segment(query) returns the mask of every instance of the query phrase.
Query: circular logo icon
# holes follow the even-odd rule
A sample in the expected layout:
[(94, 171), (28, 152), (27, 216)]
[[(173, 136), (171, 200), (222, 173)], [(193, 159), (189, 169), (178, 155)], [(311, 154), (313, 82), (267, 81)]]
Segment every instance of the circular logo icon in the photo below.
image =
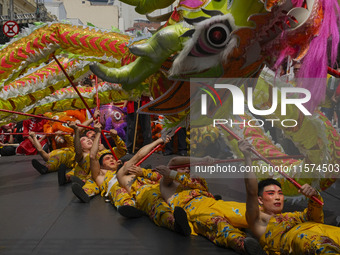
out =
[(14, 21), (7, 21), (3, 26), (3, 33), (8, 37), (13, 37), (19, 33), (19, 25)]

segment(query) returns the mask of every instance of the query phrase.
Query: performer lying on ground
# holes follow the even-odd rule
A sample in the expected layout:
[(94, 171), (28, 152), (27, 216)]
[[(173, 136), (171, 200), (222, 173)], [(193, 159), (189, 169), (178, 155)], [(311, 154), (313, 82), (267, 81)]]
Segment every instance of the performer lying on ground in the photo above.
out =
[(93, 179), (100, 189), (101, 195), (109, 198), (114, 206), (117, 208), (127, 205), (131, 206), (134, 210), (130, 210), (131, 217), (139, 217), (143, 215), (139, 210), (135, 209), (135, 202), (127, 192), (125, 189), (120, 187), (116, 177), (116, 173), (117, 169), (121, 166), (123, 161), (125, 157), (121, 158), (120, 160), (116, 161), (113, 155), (109, 152), (102, 154), (98, 154), (100, 142), (101, 132), (101, 124), (97, 121), (94, 126), (95, 128), (95, 134), (94, 138), (93, 145), (90, 152), (90, 167), (92, 179)]
[(58, 171), (59, 167), (64, 165), (68, 168), (73, 168), (75, 164), (75, 159), (74, 161), (75, 154), (73, 141), (73, 137), (70, 135), (65, 135), (64, 138), (68, 146), (61, 149), (57, 149), (52, 151), (48, 153), (44, 150), (37, 138), (35, 132), (30, 131), (28, 138), (37, 150), (39, 155), (41, 156), (46, 163), (42, 164), (36, 159), (32, 159), (32, 164), (35, 169), (41, 174), (46, 174), (52, 172)]
[[(323, 224), (324, 218), (322, 206), (310, 199), (309, 199), (308, 206), (303, 212), (294, 212), (282, 213), (284, 201), (284, 196), (282, 192), (280, 183), (272, 179), (267, 179), (258, 183), (255, 174), (251, 172), (245, 172), (245, 181), (247, 193), (246, 216), (249, 226), (253, 233), (259, 240), (264, 250), (269, 254), (340, 254), (340, 232), (338, 227)], [(240, 140), (239, 146), (245, 157), (245, 164), (250, 166), (252, 164), (251, 159), (251, 146), (246, 140)], [(308, 184), (304, 184), (301, 188), (299, 192), (309, 198), (313, 196), (322, 199), (319, 193)]]
[[(43, 132), (43, 127), (46, 122), (46, 120), (38, 118), (32, 118), (23, 121), (23, 132), (22, 130), (24, 140), (20, 143), (16, 150), (17, 155), (18, 154), (31, 155), (35, 155), (38, 153), (35, 147), (31, 142), (29, 138), (29, 132)], [(46, 136), (44, 135), (40, 136), (39, 134), (39, 143), (43, 148), (48, 149), (47, 140)], [(25, 138), (27, 137), (28, 139)]]
[[(156, 225), (170, 229), (185, 236), (189, 236), (191, 232), (190, 226), (188, 224), (187, 217), (185, 212), (181, 207), (170, 208), (162, 198), (160, 193), (158, 180), (159, 181), (161, 177), (158, 173), (153, 174), (150, 170), (143, 169), (142, 173), (138, 174), (138, 169), (135, 165), (158, 145), (160, 144), (169, 142), (170, 138), (160, 138), (147, 145), (143, 146), (136, 154), (121, 167), (117, 173), (117, 177), (120, 186), (127, 190), (132, 199), (136, 201), (136, 208), (142, 211), (150, 217)], [(124, 217), (131, 217), (130, 211), (133, 211), (133, 206), (123, 206), (117, 209)]]
[[(41, 174), (44, 174), (57, 171), (63, 163), (66, 167), (66, 168), (70, 169), (74, 168), (75, 164), (75, 154), (73, 137), (70, 135), (65, 135), (64, 138), (68, 145), (64, 148), (54, 150), (49, 153), (43, 150), (42, 144), (38, 141), (34, 132), (29, 132), (29, 136), (28, 138), (37, 150), (39, 154), (46, 163), (42, 164), (37, 160), (33, 158), (32, 163), (33, 167)], [(81, 124), (87, 126), (93, 122), (93, 118), (91, 118)], [(94, 118), (98, 118), (100, 116), (100, 112), (97, 109), (94, 113)], [(79, 128), (79, 132), (81, 133), (86, 130), (82, 129), (84, 128)]]
[(10, 133), (14, 132), (15, 129), (16, 131), (15, 125), (17, 124), (10, 123), (9, 124), (1, 126), (0, 129), (0, 156), (11, 156), (16, 154), (16, 149), (19, 145), (19, 144), (16, 137), (14, 138), (13, 134), (9, 135), (5, 135), (2, 133)]
[[(188, 167), (178, 168), (177, 171), (171, 170), (165, 166), (158, 166), (155, 170), (164, 176), (161, 182), (161, 192), (164, 199), (172, 208), (177, 207), (183, 208), (187, 213), (189, 222), (194, 232), (204, 236), (217, 245), (233, 249), (240, 254), (265, 254), (258, 243), (254, 238), (246, 237), (246, 234), (238, 228), (247, 228), (248, 226), (245, 217), (245, 204), (231, 201), (215, 200), (213, 195), (209, 193), (206, 181), (202, 178), (197, 177), (193, 178), (190, 177), (190, 170)], [(176, 157), (170, 160), (168, 167), (172, 166), (187, 165), (194, 162), (208, 162), (213, 163), (214, 159), (208, 156), (204, 158), (182, 157)]]
[[(79, 133), (78, 128), (75, 124), (70, 125), (75, 131), (75, 145), (76, 155), (75, 159), (77, 163), (74, 169), (70, 172), (65, 175), (71, 179), (72, 175), (81, 179), (86, 184), (82, 185), (76, 182), (72, 184), (72, 190), (75, 195), (83, 202), (89, 202), (90, 198), (100, 193), (100, 190), (93, 178), (90, 169), (90, 152), (93, 146), (94, 141), (97, 135), (102, 135), (96, 133), (93, 140), (87, 136), (82, 136), (79, 140)], [(117, 135), (117, 131), (111, 128), (110, 134), (116, 145), (113, 149), (113, 151), (118, 158), (120, 158), (126, 154), (127, 150), (124, 141)], [(110, 150), (105, 149), (103, 145), (99, 141), (97, 146), (96, 144), (96, 151), (99, 157), (108, 153), (113, 157)], [(99, 122), (95, 120), (95, 127), (98, 129)]]

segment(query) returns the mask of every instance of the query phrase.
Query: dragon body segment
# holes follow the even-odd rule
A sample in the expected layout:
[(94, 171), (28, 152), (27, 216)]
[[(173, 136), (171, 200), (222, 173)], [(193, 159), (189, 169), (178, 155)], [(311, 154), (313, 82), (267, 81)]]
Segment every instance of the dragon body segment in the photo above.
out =
[[(304, 73), (309, 78), (319, 77), (321, 72), (305, 72), (312, 69), (309, 63), (305, 64), (305, 59), (316, 57), (324, 58), (325, 51), (315, 50), (315, 44), (326, 41), (331, 37), (336, 42), (336, 36), (331, 28), (339, 20), (335, 13), (339, 6), (335, 0), (269, 0), (265, 1), (237, 0), (185, 0), (180, 2), (163, 27), (148, 40), (129, 44), (129, 36), (88, 27), (78, 27), (67, 24), (57, 23), (40, 26), (30, 34), (6, 45), (0, 52), (0, 77), (3, 81), (0, 104), (1, 108), (38, 114), (50, 111), (62, 111), (84, 107), (72, 88), (65, 88), (70, 84), (61, 76), (61, 71), (53, 62), (41, 67), (41, 63), (50, 60), (50, 54), (68, 56), (63, 64), (73, 78), (81, 77), (88, 71), (89, 61), (95, 61), (90, 66), (91, 70), (100, 77), (107, 81), (99, 85), (99, 95), (101, 104), (124, 99), (136, 99), (142, 94), (152, 95), (155, 100), (142, 108), (140, 112), (152, 114), (162, 114), (175, 126), (189, 120), (190, 103), (196, 93), (190, 92), (190, 78), (211, 78), (215, 80), (222, 78), (258, 78), (265, 65), (275, 70), (286, 58), (302, 61)], [(300, 165), (307, 162), (320, 163), (340, 163), (339, 135), (321, 113), (315, 113), (312, 118), (303, 116), (296, 109), (290, 108), (287, 114), (292, 118), (299, 120), (299, 126), (294, 129), (280, 127), (292, 140), (306, 157), (305, 161), (293, 160), (276, 160), (275, 164), (287, 164)], [(284, 155), (282, 149), (271, 141), (260, 128), (244, 127), (240, 132), (245, 137), (254, 137), (254, 146), (265, 156)], [(265, 108), (270, 104), (268, 96), (272, 84), (268, 84), (265, 77), (260, 77), (254, 91), (255, 104), (259, 108)], [(136, 6), (136, 10), (141, 13), (149, 13), (156, 9), (171, 5), (174, 1), (123, 0), (127, 3)], [(81, 88), (81, 92), (91, 108), (95, 106), (95, 89)], [(318, 185), (326, 189), (335, 180), (333, 175), (320, 175)], [(229, 116), (231, 111), (230, 98), (225, 96), (223, 112)], [(10, 117), (6, 114), (0, 114), (1, 122), (17, 121), (20, 117)], [(230, 137), (230, 145), (237, 154), (235, 143)], [(250, 115), (246, 114), (239, 118), (250, 119)], [(281, 118), (277, 112), (270, 117)], [(315, 92), (314, 83), (310, 90)], [(310, 134), (307, 141), (305, 134)]]

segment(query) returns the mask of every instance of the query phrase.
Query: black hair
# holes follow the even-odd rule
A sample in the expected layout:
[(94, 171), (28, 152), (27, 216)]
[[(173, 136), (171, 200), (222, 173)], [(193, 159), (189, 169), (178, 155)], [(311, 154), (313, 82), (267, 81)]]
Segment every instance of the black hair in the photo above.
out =
[(107, 153), (102, 154), (99, 159), (99, 163), (102, 167), (103, 160), (106, 155), (112, 155), (112, 153), (111, 152), (107, 152)]
[(263, 191), (266, 186), (272, 185), (276, 185), (281, 188), (281, 184), (277, 180), (270, 178), (268, 178), (263, 180), (258, 183), (258, 196), (262, 196), (263, 195)]
[(134, 155), (128, 154), (119, 159), (121, 162), (122, 163), (118, 166), (117, 170), (117, 174), (118, 172), (121, 168), (123, 165), (124, 167), (125, 162), (129, 161), (133, 156)]
[(90, 78), (88, 77), (86, 77), (83, 81), (83, 85), (88, 85), (92, 87), (92, 83)]

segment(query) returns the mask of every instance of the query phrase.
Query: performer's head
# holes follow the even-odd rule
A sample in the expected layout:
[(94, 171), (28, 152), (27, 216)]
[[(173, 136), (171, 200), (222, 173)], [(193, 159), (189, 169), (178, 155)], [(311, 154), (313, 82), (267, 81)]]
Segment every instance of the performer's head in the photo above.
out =
[(271, 179), (269, 179), (271, 178), (260, 181), (258, 184), (258, 200), (260, 205), (261, 205), (264, 212), (270, 214), (274, 214), (281, 213), (283, 209), (284, 201), (284, 196), (282, 192), (281, 185), (277, 180)]
[(118, 162), (113, 155), (111, 154), (113, 153), (104, 153), (104, 154), (100, 156), (99, 161), (100, 167), (103, 169), (115, 171), (118, 169), (120, 163), (121, 163), (118, 159)]
[(183, 173), (190, 173), (190, 168), (188, 167), (183, 167), (175, 169), (178, 171), (176, 172)]
[(110, 170), (119, 172), (118, 171), (126, 162), (132, 158), (132, 155), (126, 155), (119, 159), (120, 160), (115, 160), (115, 157), (111, 154), (113, 153), (104, 153), (104, 154), (100, 156), (99, 160), (100, 168)]
[(93, 140), (92, 140), (88, 137), (85, 135), (81, 137), (80, 140), (81, 146), (83, 151), (86, 152), (90, 151), (90, 148), (91, 150), (93, 144)]
[(95, 132), (92, 130), (90, 130), (86, 132), (86, 136), (92, 140), (94, 140), (95, 136)]

